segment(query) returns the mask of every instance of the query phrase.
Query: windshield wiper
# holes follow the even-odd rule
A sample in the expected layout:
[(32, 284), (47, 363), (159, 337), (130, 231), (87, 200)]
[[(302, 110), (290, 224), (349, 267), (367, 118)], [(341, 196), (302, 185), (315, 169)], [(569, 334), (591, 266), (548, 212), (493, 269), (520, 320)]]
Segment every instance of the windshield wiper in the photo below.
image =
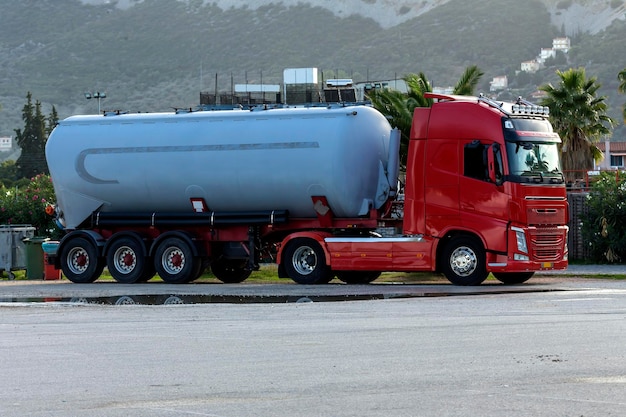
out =
[(550, 173), (556, 175), (556, 177), (551, 177), (550, 180), (551, 183), (563, 183), (565, 182), (564, 175), (563, 173), (555, 169), (555, 170)]
[(521, 176), (521, 177), (525, 179), (526, 182), (541, 183), (543, 183), (543, 176), (541, 172), (537, 171), (524, 171)]

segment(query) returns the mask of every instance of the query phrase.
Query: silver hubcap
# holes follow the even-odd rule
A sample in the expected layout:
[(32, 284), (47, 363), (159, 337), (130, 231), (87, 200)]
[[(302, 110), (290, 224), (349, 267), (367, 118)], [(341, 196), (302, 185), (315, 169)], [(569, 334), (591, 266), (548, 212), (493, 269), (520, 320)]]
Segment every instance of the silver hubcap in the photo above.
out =
[(186, 260), (184, 252), (178, 247), (168, 247), (164, 252), (162, 256), (162, 266), (165, 272), (169, 274), (174, 275), (180, 273), (184, 269)]
[(462, 276), (467, 276), (472, 274), (475, 270), (477, 266), (478, 261), (476, 255), (472, 249), (465, 246), (463, 246), (456, 249), (452, 254), (450, 258), (450, 265), (452, 269), (457, 275)]
[(294, 254), (292, 258), (292, 264), (297, 273), (303, 275), (307, 275), (311, 273), (315, 270), (317, 263), (317, 257), (315, 252), (311, 247), (304, 246), (297, 249)]
[(68, 267), (72, 273), (77, 275), (82, 274), (86, 272), (89, 266), (90, 262), (88, 253), (81, 247), (77, 247), (70, 250), (67, 256), (67, 263)]
[(114, 257), (114, 266), (117, 271), (123, 274), (129, 274), (135, 269), (137, 260), (135, 252), (131, 248), (127, 246), (122, 246), (116, 250)]

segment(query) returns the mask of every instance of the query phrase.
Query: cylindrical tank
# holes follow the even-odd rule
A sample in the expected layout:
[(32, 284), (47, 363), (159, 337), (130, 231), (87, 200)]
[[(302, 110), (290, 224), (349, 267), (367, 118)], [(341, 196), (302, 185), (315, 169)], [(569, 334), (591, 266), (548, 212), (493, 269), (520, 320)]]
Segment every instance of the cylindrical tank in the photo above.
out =
[(389, 189), (380, 183), (387, 170), (391, 127), (383, 115), (368, 106), (328, 107), (212, 111), (84, 116), (73, 116), (60, 122), (47, 140), (46, 155), (58, 202), (67, 229), (77, 228), (92, 212), (193, 211), (191, 199), (204, 199), (210, 211), (288, 210), (290, 217), (316, 217), (311, 196), (325, 196), (337, 217), (354, 217), (367, 214), (368, 207), (380, 208)]

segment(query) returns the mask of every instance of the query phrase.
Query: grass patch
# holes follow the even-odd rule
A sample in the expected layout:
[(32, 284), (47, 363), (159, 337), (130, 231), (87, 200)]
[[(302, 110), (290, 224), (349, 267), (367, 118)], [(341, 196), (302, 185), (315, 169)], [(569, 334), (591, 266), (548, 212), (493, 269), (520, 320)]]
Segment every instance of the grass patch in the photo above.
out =
[[(426, 284), (446, 284), (450, 282), (443, 275), (429, 272), (415, 272), (411, 273), (393, 272), (385, 272), (374, 282), (381, 283)], [(287, 278), (278, 278), (278, 266), (274, 264), (263, 264), (259, 271), (253, 271), (250, 276), (245, 282), (252, 283), (293, 283), (293, 281)], [(560, 277), (615, 280), (626, 280), (626, 273), (622, 274), (603, 274), (599, 273), (590, 275), (564, 274), (559, 274)], [(222, 283), (210, 272), (210, 267), (203, 275), (193, 282)], [(98, 281), (110, 282), (114, 281), (106, 267)], [(27, 280), (25, 270), (12, 271), (16, 280)], [(8, 275), (7, 271), (3, 271), (0, 275), (0, 280), (8, 280)], [(149, 281), (152, 282), (162, 282), (161, 278), (157, 275)], [(497, 281), (497, 279), (490, 273), (486, 281)], [(342, 282), (336, 278), (332, 282), (337, 283)]]

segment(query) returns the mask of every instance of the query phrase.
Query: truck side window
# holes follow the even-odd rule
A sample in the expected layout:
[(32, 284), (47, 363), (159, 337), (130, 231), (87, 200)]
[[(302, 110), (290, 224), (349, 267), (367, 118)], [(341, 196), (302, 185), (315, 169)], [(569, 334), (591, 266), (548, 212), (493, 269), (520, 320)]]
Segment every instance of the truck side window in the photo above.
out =
[(468, 177), (484, 181), (489, 181), (488, 165), (486, 152), (488, 151), (488, 146), (480, 143), (478, 140), (475, 140), (464, 147), (464, 175)]

